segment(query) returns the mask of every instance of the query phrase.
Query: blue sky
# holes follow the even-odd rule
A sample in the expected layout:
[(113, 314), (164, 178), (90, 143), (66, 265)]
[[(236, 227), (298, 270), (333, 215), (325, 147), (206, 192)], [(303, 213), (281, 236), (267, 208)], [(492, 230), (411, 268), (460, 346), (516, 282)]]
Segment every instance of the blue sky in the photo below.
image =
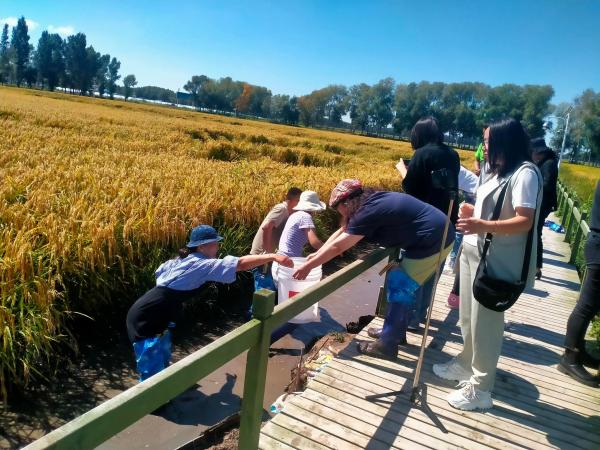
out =
[(152, 84), (174, 89), (181, 88), (192, 74), (205, 74), (214, 78), (226, 76), (269, 87), (275, 93), (303, 94), (332, 83), (349, 85), (360, 82), (373, 83), (389, 75), (399, 82), (422, 81), (480, 81), (493, 85), (509, 82), (520, 84), (552, 84), (556, 90), (555, 103), (570, 100), (586, 88), (600, 89), (600, 0), (490, 0), (486, 2), (453, 0), (405, 1), (316, 1), (132, 1), (46, 1), (0, 0), (0, 20), (24, 15), (34, 26), (30, 34), (35, 44), (42, 30), (51, 26), (63, 33), (83, 31), (96, 50), (116, 56), (122, 63), (122, 74), (135, 73), (140, 85)]

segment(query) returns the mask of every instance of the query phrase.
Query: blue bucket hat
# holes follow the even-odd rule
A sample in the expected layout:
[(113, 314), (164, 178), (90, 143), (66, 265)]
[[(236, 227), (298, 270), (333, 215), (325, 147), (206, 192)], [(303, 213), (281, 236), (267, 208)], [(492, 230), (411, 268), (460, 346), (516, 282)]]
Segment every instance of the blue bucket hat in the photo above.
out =
[(189, 248), (193, 248), (205, 244), (209, 243), (222, 241), (223, 237), (219, 236), (214, 228), (208, 225), (199, 225), (192, 229), (190, 236), (190, 241), (185, 245)]

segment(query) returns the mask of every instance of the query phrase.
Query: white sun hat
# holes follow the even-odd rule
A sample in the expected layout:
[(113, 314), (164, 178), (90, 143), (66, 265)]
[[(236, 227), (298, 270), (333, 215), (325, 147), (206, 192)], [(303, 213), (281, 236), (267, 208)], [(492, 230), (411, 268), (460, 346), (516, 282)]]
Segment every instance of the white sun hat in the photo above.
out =
[(320, 200), (318, 194), (313, 191), (304, 191), (300, 196), (299, 203), (292, 210), (299, 211), (316, 212), (326, 210), (326, 204)]

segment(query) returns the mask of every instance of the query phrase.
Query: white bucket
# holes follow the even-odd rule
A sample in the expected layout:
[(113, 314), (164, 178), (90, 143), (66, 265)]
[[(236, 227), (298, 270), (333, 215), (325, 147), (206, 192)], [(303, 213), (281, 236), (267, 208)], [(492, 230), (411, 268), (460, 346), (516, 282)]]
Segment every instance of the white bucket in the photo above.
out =
[[(299, 293), (316, 284), (322, 279), (322, 267), (318, 266), (311, 270), (306, 279), (301, 281), (293, 279), (293, 272), (305, 262), (307, 258), (299, 257), (291, 258), (294, 263), (294, 268), (288, 268), (280, 265), (274, 261), (272, 265), (272, 273), (274, 282), (278, 289), (278, 304), (282, 304), (292, 298)], [(300, 324), (319, 320), (319, 316), (318, 303), (316, 303), (293, 318), (288, 322)]]

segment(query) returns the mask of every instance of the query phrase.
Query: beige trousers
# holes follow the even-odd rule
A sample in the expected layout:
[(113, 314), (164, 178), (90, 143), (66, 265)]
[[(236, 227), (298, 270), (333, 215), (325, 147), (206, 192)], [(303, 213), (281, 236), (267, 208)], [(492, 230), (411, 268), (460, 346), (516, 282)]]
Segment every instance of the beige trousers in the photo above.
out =
[(470, 380), (479, 389), (483, 391), (491, 391), (494, 385), (496, 370), (502, 347), (504, 327), (504, 313), (493, 311), (484, 307), (474, 298), (472, 288), (474, 279), (480, 259), (477, 247), (467, 243), (463, 243), (463, 248), (460, 260), (460, 308), (459, 312), (460, 324), (464, 345), (462, 352), (457, 357), (457, 361), (467, 370), (472, 370), (473, 374)]

